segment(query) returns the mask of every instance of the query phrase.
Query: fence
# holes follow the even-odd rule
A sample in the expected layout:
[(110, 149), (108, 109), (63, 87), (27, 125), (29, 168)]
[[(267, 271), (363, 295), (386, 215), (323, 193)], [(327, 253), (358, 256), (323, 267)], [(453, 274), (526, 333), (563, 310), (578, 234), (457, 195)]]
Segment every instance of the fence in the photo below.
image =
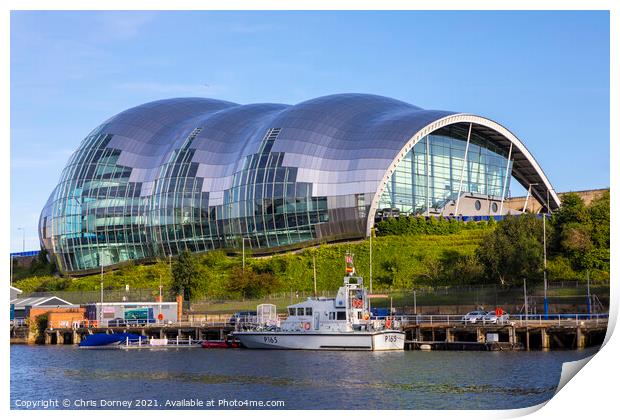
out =
[[(389, 294), (390, 298), (376, 298), (372, 300), (373, 308), (392, 305), (396, 307), (407, 307), (431, 305), (475, 305), (490, 306), (523, 303), (523, 291), (521, 287), (505, 287), (493, 285), (467, 285), (463, 286), (446, 286), (432, 287), (424, 286), (411, 290), (374, 289), (373, 294)], [(281, 307), (304, 300), (315, 295), (310, 291), (291, 291), (275, 293), (259, 298), (210, 298), (192, 302), (191, 309), (195, 311), (216, 310), (227, 311), (254, 310), (259, 303), (272, 303)], [(577, 305), (585, 302), (586, 284), (578, 282), (555, 282), (548, 285), (548, 297), (550, 302)], [(104, 290), (104, 302), (154, 302), (159, 294), (158, 290), (150, 289)], [(90, 291), (65, 291), (37, 292), (29, 294), (30, 297), (56, 296), (74, 304), (81, 304), (98, 302), (102, 299), (99, 289)], [(591, 293), (596, 294), (605, 307), (609, 303), (609, 286), (591, 285)], [(534, 305), (542, 302), (543, 286), (537, 285), (529, 290), (528, 296), (529, 304)], [(331, 297), (336, 296), (336, 289), (317, 292), (318, 296)], [(175, 296), (168, 291), (164, 291), (163, 296), (164, 301), (175, 301)]]
[(430, 325), (459, 325), (480, 326), (499, 325), (524, 326), (577, 326), (585, 324), (606, 325), (609, 317), (608, 313), (600, 314), (547, 314), (510, 315), (500, 319), (492, 319), (481, 317), (477, 319), (463, 315), (420, 315), (406, 316), (384, 317), (373, 317), (373, 319), (384, 320), (391, 318), (401, 323), (402, 326), (423, 324)]
[[(406, 312), (412, 313), (416, 307), (433, 306), (438, 313), (467, 312), (478, 307), (491, 308), (503, 306), (513, 313), (523, 312), (524, 295), (522, 287), (480, 286), (470, 286), (446, 287), (423, 287), (412, 290), (372, 290), (375, 295), (387, 295), (389, 298), (372, 298), (371, 303), (373, 308), (384, 308), (392, 306)], [(307, 291), (291, 291), (283, 293), (275, 293), (261, 298), (247, 299), (204, 299), (191, 304), (191, 312), (232, 312), (255, 310), (257, 305), (263, 303), (275, 304), (281, 311), (288, 305), (302, 301), (315, 294)], [(548, 303), (553, 306), (556, 312), (587, 312), (587, 292), (586, 285), (581, 283), (566, 282), (562, 283), (550, 283), (547, 293)], [(528, 304), (531, 312), (540, 312), (543, 306), (543, 287), (539, 285), (528, 288)], [(604, 312), (609, 303), (609, 286), (591, 286), (591, 297), (601, 304), (595, 309), (599, 312)], [(323, 291), (316, 294), (326, 297), (334, 297), (337, 291)]]
[[(159, 291), (151, 289), (110, 290), (104, 290), (104, 301), (109, 302), (154, 302), (159, 295)], [(28, 295), (28, 297), (34, 297), (55, 296), (65, 300), (73, 304), (81, 304), (92, 303), (101, 301), (101, 293), (98, 289), (93, 291), (63, 291), (41, 292), (35, 292)], [(175, 301), (175, 296), (168, 292), (163, 292), (163, 297), (164, 301)]]

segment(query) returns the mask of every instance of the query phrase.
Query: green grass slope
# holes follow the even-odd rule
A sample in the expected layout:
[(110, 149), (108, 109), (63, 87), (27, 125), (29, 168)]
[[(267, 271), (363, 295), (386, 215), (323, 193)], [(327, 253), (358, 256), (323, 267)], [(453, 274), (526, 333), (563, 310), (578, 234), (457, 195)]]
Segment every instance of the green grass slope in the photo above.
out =
[[(429, 284), (438, 285), (462, 283), (468, 277), (455, 272), (452, 277), (441, 270), (444, 265), (452, 266), (454, 261), (467, 261), (483, 238), (488, 229), (467, 229), (453, 234), (386, 236), (373, 238), (373, 276), (375, 289), (388, 288), (400, 289)], [(316, 262), (317, 290), (335, 290), (341, 284), (344, 273), (344, 256), (347, 251), (354, 253), (357, 272), (367, 279), (369, 274), (369, 240), (359, 242), (325, 245), (270, 257), (254, 258), (246, 253), (246, 270), (256, 273), (267, 273), (273, 280), (270, 292), (312, 291), (313, 265), (313, 254)], [(195, 256), (199, 274), (198, 297), (223, 298), (241, 297), (231, 295), (230, 286), (238, 275), (242, 263), (241, 256), (228, 256), (218, 250)], [(130, 289), (150, 289), (157, 292), (161, 280), (166, 291), (170, 288), (170, 269), (167, 260), (151, 264), (132, 264), (104, 274), (104, 289), (117, 290), (129, 285)], [(99, 289), (100, 274), (81, 277), (61, 278), (48, 275), (29, 277), (14, 282), (15, 286), (27, 293), (38, 291), (95, 291)]]

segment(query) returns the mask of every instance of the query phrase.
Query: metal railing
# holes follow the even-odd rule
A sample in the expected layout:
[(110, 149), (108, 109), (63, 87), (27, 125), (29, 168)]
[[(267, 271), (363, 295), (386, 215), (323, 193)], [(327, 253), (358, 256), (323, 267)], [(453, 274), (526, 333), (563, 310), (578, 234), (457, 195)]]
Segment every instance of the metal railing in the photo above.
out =
[[(479, 319), (473, 320), (465, 319), (465, 315), (401, 315), (377, 317), (372, 317), (368, 322), (378, 321), (383, 322), (390, 320), (403, 327), (412, 326), (513, 326), (521, 327), (526, 326), (530, 327), (543, 326), (547, 327), (556, 326), (562, 327), (577, 326), (607, 325), (609, 315), (605, 313), (597, 313), (595, 314), (548, 314), (511, 315), (497, 320)], [(204, 319), (184, 321), (161, 321), (129, 320), (122, 322), (110, 322), (106, 320), (100, 322), (93, 320), (73, 321), (70, 325), (53, 328), (70, 328), (74, 329), (109, 328), (147, 329), (154, 328), (232, 328), (244, 324), (257, 324), (257, 316), (238, 317), (234, 318), (229, 316), (212, 316)], [(23, 326), (28, 324), (26, 319), (20, 318), (11, 320), (11, 326)], [(279, 319), (284, 318), (279, 315)]]
[(607, 324), (609, 316), (607, 313), (599, 313), (595, 314), (548, 314), (510, 315), (502, 319), (490, 320), (484, 318), (473, 320), (467, 319), (465, 315), (412, 315), (385, 317), (373, 317), (372, 319), (384, 320), (389, 318), (400, 321), (402, 325), (419, 325), (423, 324), (436, 325), (484, 326), (493, 325), (528, 326), (553, 326), (592, 325)]

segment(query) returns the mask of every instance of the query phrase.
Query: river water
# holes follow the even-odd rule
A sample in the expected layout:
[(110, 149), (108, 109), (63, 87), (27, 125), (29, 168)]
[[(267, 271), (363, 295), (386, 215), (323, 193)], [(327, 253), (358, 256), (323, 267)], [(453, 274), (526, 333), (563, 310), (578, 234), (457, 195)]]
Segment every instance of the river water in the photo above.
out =
[(279, 405), (285, 409), (501, 409), (520, 408), (538, 404), (552, 398), (559, 380), (563, 362), (577, 360), (592, 355), (596, 350), (536, 352), (451, 352), (447, 351), (359, 352), (330, 352), (227, 349), (106, 350), (81, 350), (73, 346), (25, 346), (13, 345), (10, 352), (11, 408), (163, 408), (251, 408), (268, 405)]

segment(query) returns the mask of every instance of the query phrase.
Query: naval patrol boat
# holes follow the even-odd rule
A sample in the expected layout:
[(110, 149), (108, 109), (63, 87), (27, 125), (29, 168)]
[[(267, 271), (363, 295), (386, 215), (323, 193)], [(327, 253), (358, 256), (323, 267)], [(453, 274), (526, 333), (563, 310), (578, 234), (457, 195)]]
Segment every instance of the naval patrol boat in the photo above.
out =
[(250, 349), (340, 350), (379, 351), (404, 350), (405, 335), (399, 328), (399, 322), (390, 317), (383, 319), (371, 319), (369, 296), (360, 276), (356, 276), (352, 254), (346, 254), (346, 274), (335, 298), (319, 297), (288, 306), (286, 319), (278, 321), (275, 305), (265, 304), (258, 306), (257, 311), (258, 316), (250, 322), (238, 321), (233, 337), (240, 341), (241, 345)]

